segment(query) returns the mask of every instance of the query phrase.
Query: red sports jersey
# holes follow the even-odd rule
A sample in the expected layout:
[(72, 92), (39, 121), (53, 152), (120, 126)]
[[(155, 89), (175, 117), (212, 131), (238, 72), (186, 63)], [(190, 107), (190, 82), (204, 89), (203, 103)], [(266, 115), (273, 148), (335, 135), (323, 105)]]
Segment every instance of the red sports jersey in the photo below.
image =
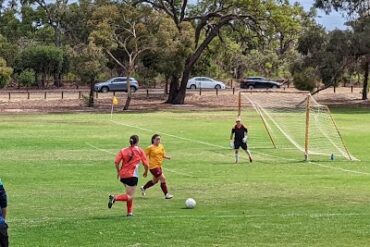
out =
[(130, 147), (122, 149), (117, 155), (115, 159), (115, 164), (120, 164), (122, 161), (122, 165), (120, 169), (120, 178), (123, 178), (138, 177), (138, 167), (141, 161), (143, 165), (148, 166), (148, 162), (144, 151), (140, 148), (136, 146), (133, 147)]

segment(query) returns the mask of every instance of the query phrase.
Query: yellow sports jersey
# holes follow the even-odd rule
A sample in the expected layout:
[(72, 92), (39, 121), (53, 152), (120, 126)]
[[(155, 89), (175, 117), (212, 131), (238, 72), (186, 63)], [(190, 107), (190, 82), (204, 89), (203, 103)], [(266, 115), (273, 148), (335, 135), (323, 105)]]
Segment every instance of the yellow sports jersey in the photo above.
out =
[(165, 150), (163, 145), (161, 144), (157, 145), (159, 146), (151, 145), (145, 149), (145, 153), (147, 156), (149, 160), (149, 169), (152, 169), (157, 168), (162, 166), (162, 163), (164, 159), (165, 154)]

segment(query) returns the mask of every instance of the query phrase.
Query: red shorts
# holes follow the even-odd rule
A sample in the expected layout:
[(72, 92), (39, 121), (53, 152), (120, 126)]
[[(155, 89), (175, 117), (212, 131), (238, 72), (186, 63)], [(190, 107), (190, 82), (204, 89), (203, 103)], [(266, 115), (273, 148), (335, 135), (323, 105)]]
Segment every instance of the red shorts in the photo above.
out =
[(150, 169), (151, 174), (156, 178), (161, 176), (162, 175), (162, 171), (161, 167), (156, 167), (158, 168)]

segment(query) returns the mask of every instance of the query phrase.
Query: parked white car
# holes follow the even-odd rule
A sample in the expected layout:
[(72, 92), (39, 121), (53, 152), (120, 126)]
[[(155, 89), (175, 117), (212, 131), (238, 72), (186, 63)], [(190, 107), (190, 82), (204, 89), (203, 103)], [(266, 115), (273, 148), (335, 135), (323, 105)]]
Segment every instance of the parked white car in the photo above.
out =
[(188, 81), (187, 86), (188, 89), (196, 89), (200, 88), (209, 89), (225, 89), (226, 87), (224, 83), (219, 81), (217, 81), (211, 78), (205, 77), (193, 77)]

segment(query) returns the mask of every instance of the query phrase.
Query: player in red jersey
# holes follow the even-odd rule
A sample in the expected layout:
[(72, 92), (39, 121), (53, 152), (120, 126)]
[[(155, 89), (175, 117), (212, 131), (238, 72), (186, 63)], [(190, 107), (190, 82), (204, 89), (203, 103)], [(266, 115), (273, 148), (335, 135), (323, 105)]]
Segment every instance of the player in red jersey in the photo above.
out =
[(133, 216), (133, 200), (135, 192), (138, 182), (138, 168), (141, 162), (145, 169), (143, 176), (146, 177), (148, 172), (148, 167), (149, 165), (145, 153), (138, 145), (139, 141), (139, 137), (136, 135), (131, 136), (129, 142), (131, 147), (124, 148), (118, 153), (115, 159), (115, 165), (117, 172), (117, 178), (124, 184), (126, 193), (124, 194), (113, 196), (115, 195), (109, 195), (108, 208), (111, 208), (113, 204), (117, 201), (125, 201), (127, 204), (127, 216)]

